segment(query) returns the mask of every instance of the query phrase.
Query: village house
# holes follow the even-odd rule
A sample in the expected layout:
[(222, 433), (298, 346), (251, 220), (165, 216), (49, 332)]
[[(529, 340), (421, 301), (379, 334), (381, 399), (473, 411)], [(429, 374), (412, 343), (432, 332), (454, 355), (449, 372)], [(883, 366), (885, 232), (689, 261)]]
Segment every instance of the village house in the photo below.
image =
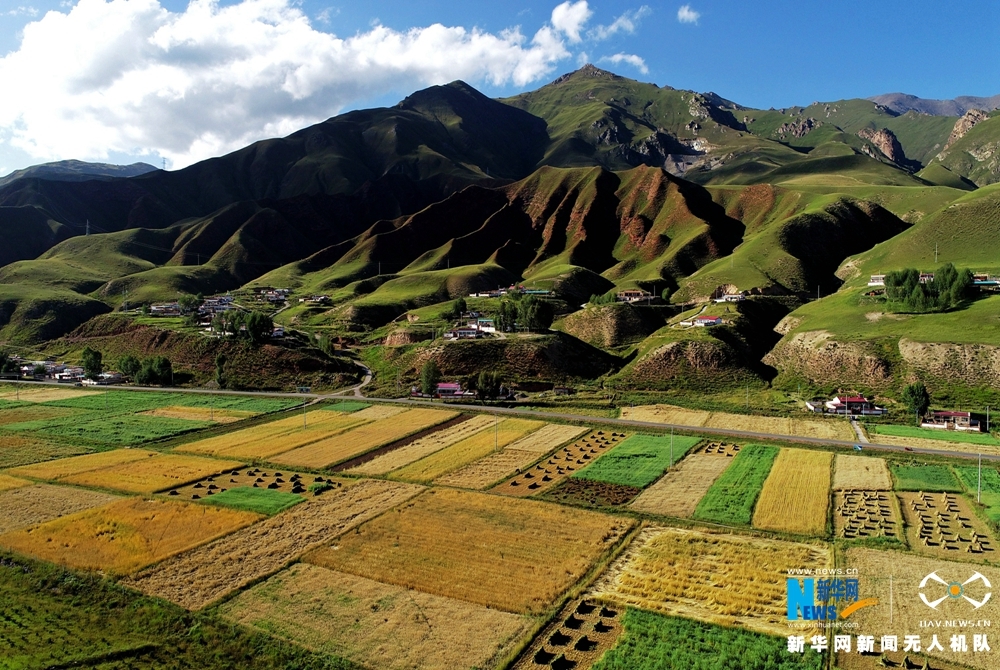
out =
[(449, 340), (472, 339), (476, 339), (486, 334), (477, 325), (471, 325), (470, 326), (454, 328), (444, 334), (444, 338)]
[(160, 317), (170, 317), (181, 316), (181, 309), (179, 303), (175, 302), (169, 303), (158, 303), (150, 305), (150, 315)]
[(921, 427), (926, 428), (961, 431), (982, 432), (981, 422), (973, 416), (970, 412), (952, 411), (931, 411), (924, 416), (921, 422)]
[(839, 395), (826, 402), (818, 401), (806, 402), (806, 408), (813, 412), (849, 415), (880, 415), (886, 413), (886, 409), (875, 405), (873, 400), (868, 399), (856, 393), (855, 395)]
[(627, 289), (616, 293), (616, 301), (624, 303), (633, 303), (651, 299), (652, 298), (652, 294), (641, 289)]
[(745, 300), (745, 296), (741, 293), (726, 293), (713, 299), (717, 303), (725, 303), (740, 302)]

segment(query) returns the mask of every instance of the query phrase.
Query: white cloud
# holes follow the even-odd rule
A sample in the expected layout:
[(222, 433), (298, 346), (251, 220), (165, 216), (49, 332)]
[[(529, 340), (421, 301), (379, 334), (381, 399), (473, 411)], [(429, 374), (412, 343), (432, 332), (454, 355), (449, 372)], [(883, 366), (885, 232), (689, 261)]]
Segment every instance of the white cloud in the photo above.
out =
[(4, 12), (8, 16), (27, 16), (34, 17), (38, 15), (38, 9), (31, 6), (19, 6)]
[(613, 64), (618, 65), (625, 63), (634, 67), (644, 74), (648, 74), (649, 70), (643, 58), (634, 54), (618, 53), (611, 56), (601, 58), (601, 62), (609, 62)]
[(589, 36), (593, 39), (600, 40), (604, 40), (620, 32), (629, 34), (633, 34), (636, 30), (641, 19), (651, 14), (652, 10), (649, 6), (645, 5), (633, 11), (627, 11), (618, 17), (608, 26), (601, 25), (590, 31)]
[(339, 7), (325, 7), (316, 15), (316, 19), (322, 23), (329, 24), (332, 17), (337, 16), (342, 12)]
[(678, 10), (677, 17), (678, 21), (682, 23), (697, 24), (701, 14), (693, 9), (687, 4), (682, 6)]
[(80, 0), (67, 11), (51, 11), (25, 27), (20, 47), (0, 59), (0, 79), (5, 86), (4, 104), (0, 106), (0, 146), (22, 150), (39, 160), (74, 158), (100, 160), (112, 153), (165, 156), (174, 168), (230, 151), (262, 138), (283, 135), (333, 115), (354, 102), (459, 79), (522, 86), (549, 75), (557, 63), (570, 57), (565, 41), (577, 39), (590, 13), (586, 2), (562, 3), (553, 12), (551, 21), (529, 38), (516, 27), (496, 33), (437, 24), (400, 31), (379, 24), (346, 38), (315, 30), (295, 0), (246, 0), (223, 6), (216, 0), (192, 0), (183, 12), (170, 12), (156, 0)]
[(581, 0), (575, 3), (567, 0), (553, 9), (551, 17), (551, 22), (554, 28), (566, 35), (570, 42), (578, 44), (581, 40), (581, 31), (593, 13), (589, 8), (587, 0)]

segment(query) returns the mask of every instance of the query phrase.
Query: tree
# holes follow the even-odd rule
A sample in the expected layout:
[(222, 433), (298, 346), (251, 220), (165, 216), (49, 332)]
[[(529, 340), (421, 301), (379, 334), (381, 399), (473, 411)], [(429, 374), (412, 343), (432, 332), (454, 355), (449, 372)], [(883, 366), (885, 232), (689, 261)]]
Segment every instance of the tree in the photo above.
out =
[(33, 375), (37, 377), (44, 377), (48, 372), (46, 367), (42, 364), (36, 364), (33, 369)]
[(664, 302), (669, 303), (672, 292), (669, 287), (664, 289), (661, 294), (661, 297)]
[(929, 407), (930, 403), (930, 397), (928, 391), (923, 383), (918, 382), (909, 385), (903, 390), (901, 398), (902, 402), (906, 405), (909, 411), (919, 416), (925, 413)]
[(421, 391), (426, 395), (433, 395), (441, 378), (441, 372), (437, 364), (433, 359), (430, 359), (422, 366), (420, 375)]
[(17, 362), (10, 357), (6, 352), (0, 352), (0, 373), (7, 374), (18, 372), (19, 368)]
[(196, 311), (202, 302), (196, 295), (184, 294), (178, 300), (178, 304), (183, 314), (184, 313), (188, 313)]
[(547, 331), (551, 325), (554, 318), (554, 310), (551, 303), (540, 299), (534, 295), (528, 295), (519, 302), (518, 309), (518, 321), (523, 327), (532, 332)]
[(461, 318), (462, 314), (468, 311), (467, 303), (465, 299), (460, 297), (453, 302), (451, 310), (451, 318), (456, 319)]
[(137, 384), (146, 385), (158, 385), (162, 386), (171, 384), (173, 375), (172, 364), (168, 358), (163, 356), (158, 356), (143, 360), (141, 366), (134, 379)]
[(925, 283), (920, 282), (921, 273), (913, 268), (888, 273), (885, 278), (885, 294), (891, 309), (916, 313), (945, 311), (959, 306), (967, 299), (974, 285), (972, 273), (967, 269), (959, 271), (950, 263), (943, 266), (935, 272), (933, 280)]
[(274, 328), (272, 317), (261, 312), (254, 311), (247, 315), (245, 321), (245, 332), (253, 344), (259, 345), (268, 340), (271, 336)]
[(83, 350), (81, 357), (81, 362), (84, 369), (85, 377), (93, 380), (100, 376), (103, 371), (103, 357), (102, 353), (88, 347)]
[(499, 373), (495, 371), (488, 371), (484, 370), (479, 373), (476, 384), (477, 390), (477, 394), (480, 400), (491, 400), (499, 397), (502, 384), (501, 378)]
[(134, 355), (127, 354), (121, 357), (118, 363), (119, 371), (127, 378), (134, 380), (135, 376), (141, 368), (141, 361)]
[(495, 317), (495, 327), (502, 332), (513, 332), (516, 328), (518, 317), (518, 306), (515, 302), (505, 299), (501, 301), (499, 311)]
[(216, 382), (220, 388), (225, 388), (227, 382), (225, 374), (225, 366), (227, 362), (227, 356), (223, 353), (219, 353), (215, 359), (215, 378)]

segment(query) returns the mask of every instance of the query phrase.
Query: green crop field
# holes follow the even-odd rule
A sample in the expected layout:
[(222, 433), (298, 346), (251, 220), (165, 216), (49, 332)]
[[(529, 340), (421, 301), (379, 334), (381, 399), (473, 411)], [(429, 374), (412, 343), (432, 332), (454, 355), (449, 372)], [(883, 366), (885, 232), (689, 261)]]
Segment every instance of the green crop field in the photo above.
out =
[(203, 500), (206, 503), (269, 515), (274, 515), (305, 501), (303, 497), (295, 494), (262, 488), (238, 487), (223, 491)]
[(156, 670), (163, 668), (205, 668), (262, 670), (266, 668), (293, 668), (299, 670), (353, 670), (358, 666), (329, 656), (322, 656), (260, 634), (255, 634), (203, 614), (192, 614), (165, 601), (137, 595), (95, 575), (73, 573), (57, 567), (0, 554), (0, 667), (13, 670), (54, 667), (84, 667), (105, 669)]
[(981, 491), (981, 502), (985, 507), (985, 513), (994, 523), (1000, 523), (1000, 474), (994, 466), (984, 466), (981, 470), (981, 489), (980, 488), (980, 469), (975, 466), (955, 466), (954, 471), (972, 499), (976, 499), (977, 491)]
[(922, 428), (911, 426), (873, 424), (868, 428), (878, 434), (917, 438), (964, 443), (1000, 446), (1000, 441), (990, 434), (982, 433), (972, 433)]
[(171, 406), (194, 407), (213, 407), (217, 409), (251, 412), (257, 414), (279, 411), (300, 404), (300, 400), (289, 398), (278, 398), (234, 396), (219, 394), (204, 394), (115, 390), (95, 393), (41, 404), (117, 413), (136, 413)]
[(671, 617), (635, 609), (628, 609), (623, 620), (624, 632), (617, 644), (592, 666), (593, 670), (657, 670), (668, 668), (691, 670), (714, 670), (722, 668), (740, 668), (744, 670), (820, 670), (824, 665), (824, 657), (810, 649), (802, 655), (788, 653), (785, 639), (735, 628), (724, 627), (682, 618)]
[(137, 415), (114, 414), (106, 417), (100, 416), (95, 411), (94, 416), (84, 419), (74, 417), (58, 419), (31, 421), (6, 426), (6, 430), (16, 434), (22, 432), (39, 437), (54, 438), (61, 440), (79, 441), (97, 445), (129, 446), (189, 432), (213, 425), (209, 422)]
[(963, 490), (949, 467), (938, 465), (904, 465), (892, 464), (891, 471), (896, 482), (896, 489), (904, 491), (934, 491), (959, 493)]
[(732, 464), (724, 471), (709, 489), (696, 508), (694, 518), (722, 523), (750, 524), (754, 507), (762, 487), (779, 452), (778, 448), (759, 445), (746, 445), (733, 460)]
[[(578, 478), (643, 488), (658, 479), (666, 469), (678, 461), (693, 447), (701, 441), (702, 437), (678, 437), (643, 435), (633, 435), (583, 469), (573, 474), (573, 478)], [(671, 440), (673, 444), (671, 462)]]

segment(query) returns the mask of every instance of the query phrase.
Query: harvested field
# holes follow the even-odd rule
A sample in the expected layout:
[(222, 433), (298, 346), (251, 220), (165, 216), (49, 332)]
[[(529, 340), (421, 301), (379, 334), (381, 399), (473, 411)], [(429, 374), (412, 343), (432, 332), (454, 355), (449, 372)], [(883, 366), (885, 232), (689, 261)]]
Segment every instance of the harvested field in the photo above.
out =
[(494, 430), (484, 430), (399, 470), (393, 472), (390, 476), (395, 479), (426, 483), (448, 474), (492, 453), (544, 426), (543, 422), (512, 418), (500, 420)]
[[(295, 467), (319, 468), (327, 467), (404, 438), (412, 434), (457, 417), (457, 412), (443, 410), (419, 408), (409, 410), (367, 423), (334, 437), (324, 439), (269, 458), (272, 462)], [(371, 411), (385, 409), (377, 405), (346, 416), (353, 418), (360, 417)]]
[(71, 388), (64, 388), (47, 386), (35, 387), (22, 387), (18, 390), (5, 388), (0, 394), (0, 399), (10, 401), (15, 400), (36, 403), (60, 401), (94, 394), (94, 392)]
[(12, 469), (7, 473), (20, 476), (49, 481), (59, 480), (72, 475), (76, 475), (106, 468), (124, 465), (157, 457), (159, 453), (151, 451), (138, 449), (121, 449), (78, 456)]
[(338, 487), (276, 516), (155, 566), (126, 581), (126, 585), (152, 596), (160, 597), (192, 610), (200, 609), (231, 592), (276, 572), (309, 550), (409, 499), (424, 489), (416, 485), (363, 479), (357, 483), (337, 482)]
[(561, 484), (545, 493), (540, 498), (563, 503), (574, 504), (580, 504), (599, 507), (611, 507), (623, 505), (629, 503), (641, 492), (640, 488), (619, 484), (583, 479), (567, 478)]
[(613, 433), (607, 434), (603, 431), (596, 431), (553, 454), (547, 459), (529, 471), (519, 474), (513, 478), (494, 487), (493, 492), (516, 497), (528, 497), (551, 489), (581, 468), (594, 457), (603, 453), (615, 446), (626, 437), (624, 433)]
[(270, 468), (251, 467), (253, 468), (240, 468), (229, 471), (216, 471), (210, 476), (189, 484), (171, 489), (167, 495), (177, 495), (179, 500), (202, 500), (232, 488), (245, 488), (269, 490), (285, 493), (305, 493), (312, 484), (326, 482), (326, 476), (304, 475), (297, 472), (277, 470)]
[(55, 459), (68, 457), (91, 452), (90, 448), (72, 443), (56, 442), (42, 438), (24, 435), (18, 435), (0, 432), (0, 468), (12, 468)]
[(848, 491), (836, 491), (834, 498), (835, 511), (834, 518), (834, 529), (837, 537), (844, 539), (861, 539), (873, 537), (883, 537), (899, 540), (903, 539), (898, 502), (891, 492), (852, 489)]
[(1000, 455), (1000, 446), (989, 444), (977, 444), (955, 441), (937, 440), (906, 436), (897, 436), (880, 433), (871, 436), (871, 440), (876, 443), (937, 451), (949, 451), (962, 453)]
[[(964, 585), (962, 594), (979, 601), (1000, 582), (1000, 568), (983, 565), (972, 566), (938, 558), (920, 557), (908, 552), (882, 551), (854, 546), (846, 551), (845, 564), (859, 570), (859, 590), (863, 598), (878, 598), (880, 606), (863, 608), (851, 616), (851, 621), (857, 623), (861, 631), (876, 635), (876, 654), (880, 651), (879, 642), (881, 635), (897, 635), (901, 651), (905, 635), (920, 635), (923, 649), (931, 645), (931, 634), (937, 634), (943, 650), (930, 652), (931, 656), (965, 667), (972, 667), (990, 670), (1000, 667), (1000, 648), (989, 629), (972, 628), (979, 619), (991, 619), (996, 610), (996, 593), (988, 605), (976, 611), (964, 598), (945, 598), (934, 613), (920, 598), (921, 591), (932, 602), (948, 594), (948, 585), (932, 581), (921, 590), (920, 584), (925, 575), (935, 573), (946, 582), (967, 580), (977, 570), (994, 585), (989, 589), (979, 580)], [(928, 630), (920, 625), (928, 619), (971, 620), (967, 627), (954, 629), (946, 628)], [(951, 652), (950, 640), (952, 634), (967, 635), (968, 652)], [(973, 652), (973, 634), (987, 633), (991, 651)], [(854, 666), (875, 668), (879, 655), (872, 655), (870, 666)], [(893, 661), (901, 662), (903, 653), (891, 654)], [(890, 612), (890, 575), (892, 575), (892, 606)], [(931, 667), (940, 668), (939, 664), (932, 660)]]
[[(676, 436), (659, 436), (638, 434), (624, 440), (616, 449), (597, 457), (597, 459), (571, 475), (573, 477), (643, 488), (658, 479), (662, 474), (700, 441), (702, 437)], [(583, 456), (584, 461), (589, 458), (589, 454)]]
[(651, 527), (642, 531), (629, 548), (613, 565), (591, 590), (589, 596), (651, 611), (701, 620), (728, 626), (740, 625), (763, 633), (788, 636), (786, 582), (788, 569), (795, 567), (810, 568), (833, 567), (833, 556), (826, 545), (787, 542), (731, 535), (718, 535), (683, 529)]
[(820, 535), (826, 532), (833, 454), (828, 452), (794, 449), (782, 449), (776, 459), (768, 477), (763, 486), (753, 516), (754, 527), (794, 533)]
[(242, 467), (242, 463), (235, 461), (228, 461), (178, 454), (156, 454), (151, 457), (138, 461), (91, 470), (62, 477), (60, 481), (77, 485), (88, 486), (148, 495), (160, 491), (166, 491), (220, 472)]
[(754, 507), (766, 478), (779, 451), (777, 448), (760, 445), (748, 445), (742, 448), (729, 467), (724, 470), (698, 503), (693, 518), (725, 524), (750, 524)]
[(526, 501), (449, 489), (432, 489), (395, 511), (383, 515), (304, 557), (307, 562), (395, 585), (462, 600), (514, 613), (543, 613), (559, 595), (582, 577), (599, 557), (619, 540), (634, 522), (626, 519), (534, 501)]
[(918, 493), (898, 493), (905, 524), (907, 539), (913, 551), (931, 556), (979, 562), (996, 559), (998, 546), (991, 532), (973, 511), (964, 496), (948, 493)]
[(120, 575), (129, 574), (143, 567), (245, 527), (260, 519), (260, 515), (207, 506), (159, 500), (125, 499), (25, 529), (0, 535), (0, 546), (72, 568), (101, 570)]
[(409, 590), (307, 564), (298, 564), (243, 593), (221, 608), (222, 618), (255, 628), (314, 650), (333, 654), (369, 667), (405, 670), (415, 668), (428, 669), (479, 668), (494, 667), (524, 634), (530, 623), (527, 618), (452, 599)]
[(255, 413), (247, 411), (220, 409), (201, 407), (170, 406), (139, 412), (143, 415), (165, 418), (184, 419), (198, 421), (212, 421), (223, 424), (236, 422), (255, 415)]
[(519, 450), (508, 447), (499, 452), (487, 455), (457, 470), (436, 479), (433, 483), (477, 490), (481, 490), (534, 463), (540, 456), (539, 452)]
[(545, 454), (570, 441), (578, 438), (587, 433), (590, 429), (586, 427), (557, 424), (547, 424), (542, 428), (511, 444), (507, 448), (522, 451), (531, 451), (541, 455)]
[(24, 486), (30, 485), (32, 482), (0, 473), (0, 492)]
[(892, 490), (892, 482), (886, 462), (882, 459), (862, 456), (846, 455), (836, 455), (834, 466), (833, 489), (838, 490), (854, 489), (874, 491), (883, 491)]
[(804, 419), (798, 419), (782, 417), (771, 417), (690, 410), (669, 405), (654, 405), (621, 409), (621, 419), (689, 426), (703, 426), (746, 431), (751, 432), (842, 440), (856, 440), (856, 435), (847, 421)]
[(269, 423), (182, 445), (174, 451), (244, 459), (266, 459), (286, 451), (340, 434), (371, 421), (360, 415), (369, 410), (347, 414), (326, 410), (314, 410), (306, 414), (304, 423), (302, 415), (298, 414)]
[(440, 450), (457, 443), (487, 428), (493, 428), (494, 417), (486, 415), (477, 415), (467, 420), (442, 430), (430, 433), (388, 453), (380, 455), (372, 460), (347, 470), (350, 474), (371, 475), (382, 475), (394, 470), (404, 467)]
[(725, 443), (714, 442), (699, 448), (696, 452), (689, 455), (657, 482), (642, 492), (631, 504), (632, 509), (645, 513), (684, 518), (692, 516), (698, 503), (721, 473), (727, 468), (741, 448), (737, 445)]
[(587, 670), (610, 649), (614, 647), (622, 631), (622, 611), (588, 599), (571, 601), (541, 633), (537, 635), (533, 644), (522, 653), (512, 670), (537, 670), (541, 668), (561, 667), (556, 659), (563, 658), (574, 670)]
[[(394, 417), (407, 412), (413, 411), (403, 406), (387, 405), (371, 405), (357, 411), (350, 410), (354, 403), (341, 403), (333, 407), (331, 411), (338, 411), (351, 413), (356, 417), (361, 418), (367, 421), (378, 421)], [(343, 405), (347, 405), (349, 410), (338, 409)]]
[(70, 487), (46, 485), (36, 485), (28, 487), (21, 487), (0, 492), (0, 534), (14, 530), (46, 522), (119, 500), (119, 496)]

